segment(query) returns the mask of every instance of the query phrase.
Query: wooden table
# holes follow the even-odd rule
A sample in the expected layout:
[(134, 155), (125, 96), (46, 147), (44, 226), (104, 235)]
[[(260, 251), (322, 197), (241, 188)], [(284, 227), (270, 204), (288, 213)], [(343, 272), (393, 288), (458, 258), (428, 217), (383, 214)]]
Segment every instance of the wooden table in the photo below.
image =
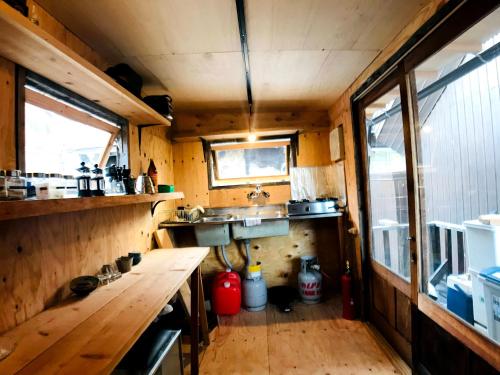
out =
[[(142, 262), (118, 280), (108, 285), (100, 287), (85, 298), (72, 298), (62, 304), (46, 310), (0, 337), (0, 348), (9, 346), (14, 349), (9, 356), (0, 362), (0, 374), (109, 374), (137, 340), (179, 288), (191, 275), (192, 327), (198, 327), (198, 302), (199, 266), (208, 253), (209, 247), (153, 250), (144, 255)], [(198, 329), (192, 329), (191, 346), (191, 374), (198, 374)]]

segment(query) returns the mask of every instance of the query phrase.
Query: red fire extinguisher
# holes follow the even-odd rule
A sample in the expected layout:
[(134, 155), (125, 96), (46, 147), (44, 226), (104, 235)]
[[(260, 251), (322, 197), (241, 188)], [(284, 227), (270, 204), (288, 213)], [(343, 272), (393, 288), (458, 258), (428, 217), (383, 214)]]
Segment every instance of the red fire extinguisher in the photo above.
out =
[(349, 261), (346, 261), (346, 272), (342, 275), (341, 279), (342, 299), (343, 305), (343, 309), (342, 318), (349, 320), (353, 320), (355, 317), (355, 309), (354, 300), (352, 294), (352, 279)]

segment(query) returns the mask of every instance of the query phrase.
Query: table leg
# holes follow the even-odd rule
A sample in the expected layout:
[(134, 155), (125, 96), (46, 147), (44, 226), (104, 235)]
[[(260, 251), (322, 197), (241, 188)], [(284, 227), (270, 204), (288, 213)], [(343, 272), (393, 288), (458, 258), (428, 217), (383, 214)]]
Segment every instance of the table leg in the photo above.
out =
[(191, 276), (191, 344), (191, 375), (198, 375), (199, 371), (199, 285), (200, 281), (199, 277), (200, 273), (199, 266), (194, 271)]

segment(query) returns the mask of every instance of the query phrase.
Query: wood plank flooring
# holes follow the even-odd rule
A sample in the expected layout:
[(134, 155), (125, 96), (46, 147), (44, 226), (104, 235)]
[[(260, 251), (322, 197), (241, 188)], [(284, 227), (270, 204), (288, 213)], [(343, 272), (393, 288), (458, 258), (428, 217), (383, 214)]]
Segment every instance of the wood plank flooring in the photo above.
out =
[(408, 367), (372, 327), (360, 321), (346, 321), (341, 318), (340, 303), (339, 299), (331, 299), (324, 303), (315, 305), (296, 304), (293, 312), (288, 314), (281, 313), (273, 306), (268, 306), (267, 311), (257, 312), (241, 311), (238, 315), (230, 317), (222, 317), (215, 339), (205, 352), (201, 364), (200, 373), (217, 375), (228, 374), (308, 374), (406, 374), (411, 372)]

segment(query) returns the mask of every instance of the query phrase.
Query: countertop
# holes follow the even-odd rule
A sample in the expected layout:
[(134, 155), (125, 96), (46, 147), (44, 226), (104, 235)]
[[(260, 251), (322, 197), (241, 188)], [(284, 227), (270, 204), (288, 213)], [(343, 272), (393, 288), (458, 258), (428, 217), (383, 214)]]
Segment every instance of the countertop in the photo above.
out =
[[(330, 218), (341, 217), (343, 214), (343, 212), (334, 212), (330, 213), (319, 214), (299, 215), (290, 215), (267, 217), (261, 217), (262, 221), (281, 220), (306, 220), (326, 218)], [(216, 222), (163, 222), (159, 224), (159, 228), (168, 228), (183, 227), (199, 225), (207, 225), (228, 224), (240, 222), (243, 222), (243, 218), (233, 218), (228, 220)]]
[(0, 374), (80, 374), (109, 374), (162, 309), (210, 251), (208, 247), (196, 247), (191, 248), (154, 250), (144, 254), (142, 262), (119, 279), (107, 285), (99, 287), (87, 297), (70, 299), (59, 305), (44, 311), (24, 323), (0, 336), (0, 347), (13, 347), (12, 353), (0, 362)]

